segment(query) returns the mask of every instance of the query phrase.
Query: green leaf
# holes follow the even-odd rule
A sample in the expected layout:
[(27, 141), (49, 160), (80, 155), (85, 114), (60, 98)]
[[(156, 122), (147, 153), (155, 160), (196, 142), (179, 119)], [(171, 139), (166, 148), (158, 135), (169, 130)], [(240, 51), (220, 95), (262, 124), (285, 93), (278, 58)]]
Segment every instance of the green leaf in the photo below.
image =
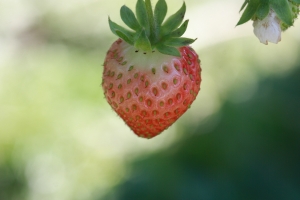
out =
[[(126, 37), (127, 38), (131, 41), (134, 41), (134, 33), (124, 28), (110, 20), (110, 18), (108, 18), (109, 22), (109, 25), (112, 32), (119, 37), (121, 36), (119, 35), (118, 35), (117, 31), (121, 32), (123, 36), (124, 34)], [(126, 41), (125, 38), (120, 37), (123, 39)]]
[(269, 4), (268, 0), (264, 1), (263, 1), (256, 12), (256, 17), (257, 15), (258, 19), (262, 20), (268, 15), (269, 11), (270, 7), (269, 9)]
[(132, 10), (127, 7), (128, 6), (123, 5), (120, 10), (120, 12), (121, 18), (126, 25), (132, 29), (136, 31), (138, 31), (141, 27), (136, 18)]
[(161, 44), (157, 46), (156, 47), (156, 48), (160, 53), (173, 56), (180, 57), (181, 57), (181, 55), (178, 49), (174, 47), (167, 46), (162, 44)]
[(238, 12), (240, 12), (244, 9), (247, 4), (248, 4), (249, 0), (245, 0), (245, 1), (240, 9), (240, 11)]
[(248, 21), (253, 17), (261, 3), (261, 0), (250, 0), (247, 6), (238, 23), (237, 22), (237, 26), (245, 23)]
[(189, 20), (186, 20), (179, 28), (174, 31), (169, 35), (166, 37), (181, 37), (185, 32), (187, 28)]
[(146, 34), (146, 31), (143, 29), (137, 39), (134, 45), (137, 49), (140, 49), (144, 51), (151, 51), (152, 49), (151, 44)]
[(140, 25), (145, 29), (147, 36), (151, 35), (150, 34), (150, 29), (148, 17), (145, 3), (143, 0), (138, 0), (136, 6), (136, 11), (137, 19)]
[(134, 43), (133, 39), (129, 37), (125, 34), (122, 32), (118, 30), (116, 30), (116, 34), (125, 41), (130, 44), (133, 45)]
[(167, 40), (164, 43), (165, 45), (175, 47), (179, 47), (188, 45), (193, 43), (196, 39), (184, 38), (171, 38)]
[(292, 2), (300, 4), (300, 0), (291, 0)]
[(175, 30), (182, 22), (183, 21), (186, 10), (186, 8), (185, 1), (182, 6), (176, 13), (172, 15), (167, 19), (163, 25), (162, 30), (164, 34), (167, 34)]
[(293, 24), (293, 20), (291, 10), (290, 8), (287, 0), (270, 0), (270, 6), (275, 12), (277, 14), (278, 18), (286, 24), (290, 26), (294, 25)]
[(157, 24), (160, 25), (162, 24), (163, 20), (164, 20), (167, 13), (167, 5), (165, 0), (159, 0), (156, 5), (155, 8), (154, 13), (154, 17), (156, 21)]

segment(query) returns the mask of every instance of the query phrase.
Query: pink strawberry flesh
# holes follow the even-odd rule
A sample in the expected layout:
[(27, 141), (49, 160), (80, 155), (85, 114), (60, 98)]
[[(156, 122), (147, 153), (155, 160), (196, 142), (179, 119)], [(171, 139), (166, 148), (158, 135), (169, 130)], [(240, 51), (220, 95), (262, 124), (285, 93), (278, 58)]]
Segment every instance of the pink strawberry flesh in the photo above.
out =
[(104, 66), (102, 87), (103, 87), (105, 96), (109, 104), (133, 131), (137, 135), (144, 138), (151, 138), (159, 134), (175, 122), (190, 106), (195, 99), (200, 89), (201, 77), (201, 72), (200, 61), (198, 56), (192, 48), (188, 46), (180, 47), (181, 57), (172, 56), (159, 53), (158, 51), (154, 51), (146, 53), (137, 50), (133, 47), (119, 38), (111, 47), (108, 52), (105, 61)]

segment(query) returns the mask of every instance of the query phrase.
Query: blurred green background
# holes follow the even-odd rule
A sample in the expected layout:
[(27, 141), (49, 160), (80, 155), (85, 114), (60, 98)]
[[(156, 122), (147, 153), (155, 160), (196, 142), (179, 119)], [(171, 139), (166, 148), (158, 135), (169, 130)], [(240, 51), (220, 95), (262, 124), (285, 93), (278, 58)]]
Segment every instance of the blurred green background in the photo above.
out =
[[(136, 137), (105, 101), (101, 87), (102, 65), (106, 51), (117, 38), (110, 32), (107, 22), (108, 15), (115, 21), (121, 24), (119, 8), (124, 4), (134, 9), (135, 0), (116, 0), (112, 1), (94, 0), (0, 0), (0, 200), (115, 200), (119, 199), (138, 200), (164, 199), (169, 200), (218, 200), (222, 199), (251, 200), (300, 200), (300, 24), (299, 20), (286, 32), (282, 34), (282, 41), (278, 44), (262, 45), (254, 35), (251, 22), (239, 27), (234, 27), (240, 16), (238, 12), (243, 1), (239, 0), (220, 1), (216, 0), (185, 0), (188, 8), (186, 18), (191, 20), (186, 36), (198, 39), (193, 45), (202, 61), (203, 79), (199, 95), (189, 111), (164, 133), (150, 140), (143, 139)], [(168, 1), (170, 14), (176, 11), (182, 4), (182, 0)]]

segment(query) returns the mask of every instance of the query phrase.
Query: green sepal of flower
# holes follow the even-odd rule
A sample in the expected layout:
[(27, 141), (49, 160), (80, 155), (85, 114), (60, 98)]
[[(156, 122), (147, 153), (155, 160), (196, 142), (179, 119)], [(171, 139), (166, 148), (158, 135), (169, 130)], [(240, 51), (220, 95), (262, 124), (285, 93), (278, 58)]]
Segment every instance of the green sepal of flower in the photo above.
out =
[(294, 21), (297, 17), (299, 12), (299, 8), (300, 0), (245, 0), (239, 12), (243, 11), (243, 13), (240, 19), (237, 24), (237, 26), (245, 23), (249, 21), (250, 19), (255, 20), (257, 19), (262, 20), (269, 14), (270, 8), (274, 11), (281, 22), (281, 28), (282, 30), (286, 30), (286, 29), (294, 24)]
[(135, 13), (129, 8), (125, 5), (121, 7), (120, 11), (121, 19), (130, 29), (125, 28), (108, 19), (110, 28), (113, 33), (128, 43), (145, 52), (150, 51), (157, 50), (161, 53), (169, 55), (176, 56), (180, 57), (180, 53), (177, 47), (185, 46), (192, 43), (197, 39), (181, 38), (181, 37), (185, 32), (187, 28), (189, 20), (183, 21), (186, 10), (186, 6), (184, 2), (180, 9), (175, 13), (166, 19), (165, 19), (167, 12), (168, 7), (165, 0), (158, 0), (153, 11), (152, 6), (150, 0), (137, 0)]

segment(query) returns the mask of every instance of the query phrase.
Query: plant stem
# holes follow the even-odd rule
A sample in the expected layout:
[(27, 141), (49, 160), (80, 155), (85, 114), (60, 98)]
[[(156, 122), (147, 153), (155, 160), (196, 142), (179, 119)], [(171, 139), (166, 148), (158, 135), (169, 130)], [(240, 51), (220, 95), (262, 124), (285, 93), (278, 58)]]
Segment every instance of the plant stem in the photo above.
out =
[(146, 9), (148, 17), (150, 28), (150, 34), (149, 39), (151, 42), (152, 44), (153, 40), (154, 42), (156, 38), (155, 23), (154, 16), (151, 3), (151, 0), (145, 0)]

